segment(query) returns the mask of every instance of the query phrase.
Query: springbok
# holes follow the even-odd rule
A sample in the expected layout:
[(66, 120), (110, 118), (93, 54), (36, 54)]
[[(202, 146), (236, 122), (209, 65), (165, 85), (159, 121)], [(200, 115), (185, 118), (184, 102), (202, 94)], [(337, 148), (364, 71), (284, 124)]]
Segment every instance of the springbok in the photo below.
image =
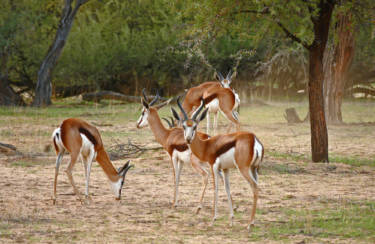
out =
[[(230, 70), (225, 79), (220, 72), (217, 73), (220, 83), (216, 82), (206, 82), (196, 87), (193, 87), (188, 90), (182, 105), (187, 114), (190, 114), (193, 110), (195, 108), (199, 107), (202, 97), (205, 101), (205, 105), (209, 108), (209, 112), (214, 113), (214, 134), (216, 134), (217, 127), (218, 111), (221, 111), (225, 117), (237, 126), (237, 130), (239, 130), (240, 126), (238, 114), (235, 110), (239, 105), (240, 101), (238, 94), (233, 91), (229, 86), (231, 82), (233, 75)], [(210, 116), (208, 116), (207, 121), (207, 126), (206, 133), (209, 134), (210, 128)], [(230, 131), (231, 123), (227, 130)]]
[(117, 170), (115, 168), (111, 162), (104, 148), (100, 134), (96, 127), (80, 119), (74, 118), (70, 118), (63, 121), (60, 127), (54, 130), (52, 137), (57, 156), (55, 171), (53, 199), (53, 204), (56, 204), (56, 195), (57, 179), (59, 172), (59, 168), (65, 152), (69, 152), (71, 159), (66, 171), (69, 181), (73, 188), (74, 192), (83, 204), (83, 201), (73, 179), (72, 172), (74, 166), (79, 156), (80, 156), (84, 165), (86, 182), (85, 195), (86, 201), (91, 200), (89, 193), (89, 184), (92, 161), (95, 158), (108, 178), (115, 196), (116, 200), (120, 200), (122, 188), (125, 180), (125, 176), (127, 172), (133, 165), (129, 165), (129, 161)]
[[(136, 128), (142, 128), (149, 126), (156, 140), (164, 149), (168, 154), (171, 160), (174, 179), (174, 198), (172, 203), (172, 207), (177, 207), (178, 197), (178, 189), (181, 171), (184, 163), (191, 162), (193, 169), (201, 175), (203, 180), (203, 185), (199, 203), (195, 212), (198, 213), (202, 207), (202, 203), (208, 181), (208, 173), (202, 166), (203, 163), (198, 160), (195, 156), (193, 156), (185, 141), (182, 128), (165, 128), (157, 112), (160, 108), (166, 105), (169, 101), (154, 106), (159, 97), (158, 93), (153, 100), (149, 104), (143, 89), (143, 97), (141, 100), (143, 106), (142, 113), (137, 122)], [(209, 136), (203, 133), (198, 133), (198, 137), (202, 139), (207, 139)]]
[(230, 223), (231, 227), (233, 224), (233, 210), (230, 190), (228, 169), (237, 167), (241, 174), (250, 185), (252, 189), (254, 197), (253, 206), (248, 229), (254, 225), (254, 220), (258, 196), (258, 170), (264, 154), (264, 148), (256, 136), (252, 133), (241, 131), (233, 133), (214, 136), (204, 140), (197, 136), (197, 129), (199, 122), (203, 120), (207, 114), (208, 107), (200, 114), (204, 106), (203, 99), (199, 108), (194, 112), (190, 119), (184, 110), (178, 97), (177, 103), (184, 117), (180, 118), (178, 114), (174, 112), (173, 114), (177, 119), (182, 121), (182, 125), (184, 130), (184, 137), (194, 155), (199, 159), (210, 164), (213, 177), (214, 187), (214, 213), (212, 225), (217, 217), (218, 183), (219, 170), (222, 169), (224, 173), (224, 179), (225, 187), (228, 199)]

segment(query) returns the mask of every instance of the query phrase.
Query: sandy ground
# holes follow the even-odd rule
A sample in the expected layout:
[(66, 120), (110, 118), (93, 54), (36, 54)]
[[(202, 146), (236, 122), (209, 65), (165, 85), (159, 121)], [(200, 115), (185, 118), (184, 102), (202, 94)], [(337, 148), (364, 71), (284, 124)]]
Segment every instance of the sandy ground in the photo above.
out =
[[(88, 205), (82, 205), (75, 196), (64, 171), (66, 167), (69, 156), (65, 156), (59, 177), (57, 205), (53, 205), (51, 200), (53, 183), (55, 157), (52, 152), (43, 152), (44, 147), (49, 144), (49, 135), (59, 123), (57, 119), (49, 122), (38, 121), (30, 122), (28, 126), (15, 124), (1, 127), (3, 132), (12, 129), (11, 143), (17, 146), (22, 152), (40, 154), (30, 159), (17, 156), (0, 155), (0, 242), (43, 243), (61, 242), (94, 243), (247, 243), (251, 242), (266, 243), (284, 242), (297, 243), (358, 243), (358, 240), (339, 236), (318, 237), (301, 232), (292, 234), (269, 234), (270, 228), (290, 222), (289, 210), (299, 211), (330, 208), (340, 208), (355, 203), (375, 201), (375, 169), (369, 166), (357, 167), (339, 163), (331, 163), (329, 167), (325, 164), (316, 164), (269, 156), (266, 150), (288, 153), (308, 154), (310, 150), (308, 124), (289, 126), (280, 123), (243, 127), (256, 131), (265, 146), (266, 152), (260, 177), (260, 186), (261, 190), (256, 218), (256, 226), (250, 234), (246, 229), (252, 202), (252, 194), (249, 186), (234, 168), (231, 172), (230, 180), (233, 199), (237, 207), (233, 227), (229, 226), (226, 194), (223, 185), (219, 186), (219, 218), (214, 226), (210, 226), (213, 195), (211, 177), (204, 201), (204, 207), (197, 216), (194, 212), (201, 188), (201, 179), (192, 169), (190, 165), (184, 165), (180, 185), (179, 206), (175, 209), (171, 208), (173, 193), (173, 182), (171, 166), (165, 151), (148, 151), (140, 156), (129, 158), (135, 166), (127, 174), (122, 201), (115, 201), (106, 178), (100, 167), (95, 162), (92, 170), (90, 190), (93, 202)], [(337, 126), (330, 128), (330, 150), (337, 154), (371, 158), (374, 154), (374, 125), (357, 125), (355, 126)], [(149, 147), (157, 146), (148, 128), (138, 131), (134, 128), (134, 120), (122, 125), (98, 126), (100, 131), (110, 131), (127, 130), (134, 142)], [(79, 162), (75, 166), (74, 177), (79, 190), (84, 192), (84, 178), (83, 165)], [(110, 146), (113, 138), (103, 135), (105, 145)], [(36, 135), (39, 139), (32, 149), (29, 145)], [(117, 166), (122, 165), (127, 159), (112, 162)]]

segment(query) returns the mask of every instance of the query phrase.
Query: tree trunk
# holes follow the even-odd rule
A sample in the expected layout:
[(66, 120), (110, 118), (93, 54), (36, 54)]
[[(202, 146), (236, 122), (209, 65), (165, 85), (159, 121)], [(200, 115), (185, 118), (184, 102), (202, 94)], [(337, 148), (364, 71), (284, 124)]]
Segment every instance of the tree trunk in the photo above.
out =
[(312, 18), (314, 33), (314, 38), (313, 42), (309, 47), (309, 79), (308, 83), (309, 87), (309, 107), (310, 117), (311, 137), (312, 159), (313, 162), (328, 162), (328, 134), (325, 116), (323, 88), (324, 73), (323, 70), (323, 57), (327, 41), (331, 18), (334, 6), (334, 2), (321, 0), (319, 4), (319, 11), (318, 16)]
[(51, 96), (52, 92), (51, 77), (53, 70), (55, 67), (63, 49), (70, 31), (74, 18), (80, 6), (87, 2), (89, 0), (76, 0), (76, 3), (74, 9), (72, 9), (72, 4), (73, 0), (65, 0), (64, 8), (62, 14), (59, 26), (57, 30), (55, 38), (53, 43), (49, 49), (47, 54), (42, 63), (38, 72), (38, 78), (34, 100), (33, 105), (38, 107), (52, 104), (51, 103)]
[(0, 73), (0, 105), (11, 106), (23, 106), (26, 104), (25, 103), (18, 93), (17, 94), (9, 84), (9, 81), (7, 76), (5, 75), (1, 75)]
[(347, 74), (353, 59), (354, 53), (354, 38), (352, 24), (352, 17), (350, 13), (339, 13), (336, 29), (338, 39), (337, 44), (327, 53), (332, 55), (331, 60), (331, 65), (328, 65), (326, 72), (329, 73), (326, 75), (327, 79), (326, 82), (325, 80), (327, 91), (325, 92), (327, 97), (326, 99), (327, 103), (326, 105), (327, 111), (327, 119), (329, 123), (342, 123), (342, 117), (341, 108)]

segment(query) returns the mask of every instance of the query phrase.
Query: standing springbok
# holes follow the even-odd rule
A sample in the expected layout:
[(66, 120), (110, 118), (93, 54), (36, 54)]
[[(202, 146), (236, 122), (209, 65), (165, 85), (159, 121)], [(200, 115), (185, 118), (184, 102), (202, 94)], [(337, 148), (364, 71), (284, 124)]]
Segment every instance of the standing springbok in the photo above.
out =
[(208, 107), (200, 114), (204, 106), (203, 100), (200, 106), (192, 115), (191, 120), (180, 103), (180, 97), (177, 101), (179, 107), (184, 117), (180, 118), (176, 112), (172, 113), (177, 119), (182, 121), (184, 132), (184, 137), (194, 155), (198, 157), (202, 161), (208, 162), (210, 164), (213, 177), (214, 187), (214, 209), (213, 224), (217, 217), (218, 183), (219, 170), (222, 169), (224, 173), (224, 181), (227, 194), (230, 216), (230, 225), (233, 226), (233, 210), (230, 190), (228, 169), (237, 167), (240, 172), (250, 185), (253, 191), (254, 199), (248, 230), (254, 223), (254, 219), (258, 196), (258, 169), (263, 158), (264, 150), (262, 145), (255, 135), (251, 133), (242, 131), (229, 134), (225, 134), (219, 135), (203, 140), (198, 136), (196, 136), (199, 122), (204, 119), (207, 114)]
[[(230, 70), (225, 79), (220, 72), (217, 73), (220, 83), (216, 82), (206, 82), (196, 87), (190, 88), (186, 94), (182, 106), (188, 115), (194, 110), (192, 109), (199, 107), (202, 97), (205, 101), (205, 105), (209, 108), (209, 112), (214, 113), (214, 134), (216, 134), (217, 127), (218, 111), (221, 111), (223, 114), (231, 123), (228, 128), (228, 132), (230, 130), (232, 123), (236, 125), (238, 131), (240, 127), (238, 113), (234, 110), (239, 106), (240, 100), (238, 94), (233, 91), (229, 86), (231, 82), (233, 75)], [(209, 134), (210, 130), (210, 117), (208, 114), (206, 133)]]
[(92, 161), (95, 158), (109, 179), (111, 186), (117, 200), (121, 200), (121, 193), (127, 171), (134, 165), (129, 165), (129, 161), (117, 170), (114, 167), (104, 149), (100, 134), (96, 127), (80, 119), (74, 118), (70, 118), (63, 121), (60, 127), (54, 130), (52, 137), (57, 156), (55, 171), (53, 201), (54, 205), (56, 202), (56, 193), (57, 179), (59, 172), (59, 168), (65, 152), (69, 152), (71, 159), (66, 171), (69, 181), (73, 188), (75, 193), (83, 204), (83, 201), (73, 179), (72, 172), (74, 166), (79, 156), (80, 156), (84, 165), (86, 181), (85, 194), (86, 201), (90, 200), (89, 191), (89, 184)]
[[(185, 141), (182, 128), (165, 128), (159, 116), (157, 111), (162, 107), (168, 103), (168, 101), (154, 106), (159, 97), (158, 93), (150, 103), (147, 102), (147, 98), (143, 89), (143, 97), (141, 100), (143, 106), (142, 113), (137, 122), (137, 128), (143, 128), (147, 126), (150, 126), (156, 140), (164, 149), (168, 154), (171, 160), (174, 179), (174, 197), (172, 207), (176, 207), (178, 200), (178, 189), (180, 176), (183, 165), (185, 163), (191, 162), (192, 167), (202, 176), (203, 184), (201, 195), (198, 206), (195, 213), (198, 213), (202, 207), (202, 203), (208, 181), (208, 172), (202, 167), (202, 163), (194, 156), (193, 156)], [(209, 136), (203, 133), (198, 133), (198, 137), (202, 139), (207, 139)]]

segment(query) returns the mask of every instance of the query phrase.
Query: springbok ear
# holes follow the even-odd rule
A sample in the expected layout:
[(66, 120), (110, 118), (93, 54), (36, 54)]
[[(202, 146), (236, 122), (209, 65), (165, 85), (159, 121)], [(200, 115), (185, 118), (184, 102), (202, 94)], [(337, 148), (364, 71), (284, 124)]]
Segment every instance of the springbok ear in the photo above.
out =
[(176, 111), (173, 107), (171, 107), (171, 111), (173, 115), (173, 116), (177, 121), (181, 121), (180, 117)]
[(206, 108), (200, 115), (198, 121), (198, 123), (203, 120), (204, 120), (207, 114), (209, 108)]
[(142, 105), (147, 109), (149, 109), (149, 105), (142, 97), (141, 99)]

